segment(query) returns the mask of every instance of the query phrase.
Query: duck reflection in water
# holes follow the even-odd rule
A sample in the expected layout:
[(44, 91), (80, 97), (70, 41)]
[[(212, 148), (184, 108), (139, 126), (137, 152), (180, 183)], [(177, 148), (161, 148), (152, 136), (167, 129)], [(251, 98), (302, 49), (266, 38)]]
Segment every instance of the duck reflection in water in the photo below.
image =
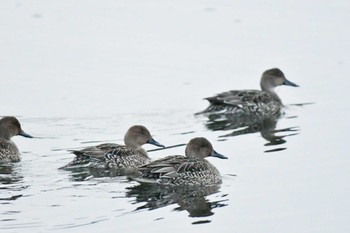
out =
[[(16, 169), (20, 166), (16, 164), (0, 164), (0, 188), (3, 192), (0, 192), (0, 201), (5, 201), (5, 202), (17, 200), (18, 198), (22, 197), (21, 191), (27, 188), (29, 186), (25, 186), (21, 184), (23, 179), (23, 176)], [(1, 205), (4, 202), (0, 202)]]
[[(185, 210), (189, 213), (189, 217), (207, 217), (213, 215), (213, 209), (227, 206), (226, 202), (228, 201), (227, 196), (219, 192), (220, 185), (206, 186), (162, 186), (154, 184), (141, 184), (133, 187), (127, 188), (126, 197), (135, 197), (133, 204), (146, 203), (136, 208), (135, 211), (146, 210), (153, 210), (175, 204), (179, 205), (172, 210), (176, 211), (181, 211)], [(216, 199), (220, 199), (215, 201), (209, 201), (208, 196), (215, 194)]]
[[(297, 135), (299, 134), (300, 130), (297, 126), (278, 129), (276, 129), (278, 121), (282, 119), (278, 116), (267, 116), (263, 118), (246, 117), (244, 118), (232, 118), (223, 114), (220, 117), (216, 116), (209, 117), (208, 120), (205, 124), (206, 128), (213, 131), (225, 131), (234, 130), (230, 133), (219, 136), (220, 138), (224, 138), (242, 135), (256, 133), (260, 133), (263, 138), (269, 142), (264, 145), (266, 146), (273, 146), (280, 145), (286, 143), (286, 137)], [(267, 152), (274, 152), (284, 150), (287, 148), (283, 147), (281, 148), (277, 148), (264, 151)], [(280, 135), (281, 132), (284, 135)]]

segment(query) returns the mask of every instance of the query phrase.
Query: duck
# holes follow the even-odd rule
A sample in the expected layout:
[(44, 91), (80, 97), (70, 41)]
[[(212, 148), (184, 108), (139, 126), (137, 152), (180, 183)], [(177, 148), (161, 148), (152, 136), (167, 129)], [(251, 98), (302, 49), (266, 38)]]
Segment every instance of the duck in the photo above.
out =
[(139, 167), (135, 173), (129, 176), (131, 179), (143, 184), (150, 184), (174, 186), (205, 186), (218, 185), (222, 183), (222, 178), (217, 168), (205, 159), (208, 157), (216, 157), (222, 159), (227, 159), (227, 157), (215, 151), (211, 143), (205, 137), (197, 137), (190, 140), (187, 145), (185, 151), (185, 156), (181, 155), (174, 155), (155, 160), (145, 165)]
[(210, 104), (205, 110), (196, 114), (196, 115), (203, 114), (216, 114), (220, 115), (227, 114), (236, 117), (254, 117), (277, 116), (281, 114), (283, 104), (280, 98), (275, 91), (276, 87), (283, 85), (294, 87), (298, 87), (300, 86), (288, 80), (279, 68), (272, 68), (264, 71), (261, 77), (260, 84), (261, 90), (233, 90), (221, 93), (214, 96), (205, 98)]
[(19, 150), (15, 143), (11, 140), (12, 137), (18, 135), (29, 138), (33, 138), (32, 136), (26, 133), (22, 130), (21, 125), (17, 118), (12, 116), (6, 116), (0, 119), (0, 164), (12, 162), (19, 162), (20, 160)]
[(145, 126), (139, 125), (134, 125), (128, 129), (124, 137), (124, 141), (125, 145), (123, 145), (112, 143), (105, 143), (98, 145), (85, 148), (81, 150), (72, 150), (71, 152), (77, 156), (72, 161), (59, 169), (91, 168), (110, 169), (110, 168), (123, 169), (136, 168), (149, 162), (150, 160), (146, 151), (142, 146), (147, 143), (160, 147), (164, 147), (165, 146), (154, 140), (149, 131)]

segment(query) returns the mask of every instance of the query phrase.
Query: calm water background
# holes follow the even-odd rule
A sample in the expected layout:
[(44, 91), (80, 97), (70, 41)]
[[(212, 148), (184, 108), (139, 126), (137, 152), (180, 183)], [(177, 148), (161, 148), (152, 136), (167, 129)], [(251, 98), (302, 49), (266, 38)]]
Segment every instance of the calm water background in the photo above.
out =
[[(349, 232), (350, 201), (348, 137), (350, 110), (349, 106), (350, 34), (347, 25), (350, 21), (350, 3), (346, 1), (315, 1), (282, 3), (278, 1), (94, 1), (5, 1), (0, 2), (0, 64), (1, 96), (0, 115), (14, 115), (19, 118), (25, 131), (39, 138), (34, 139), (13, 138), (22, 153), (22, 162), (1, 168), (0, 201), (0, 232), (110, 232), (114, 231), (147, 232), (181, 231), (188, 232)], [(78, 148), (103, 142), (123, 142), (123, 136), (128, 127), (135, 124), (142, 124), (148, 127), (156, 140), (166, 145), (184, 143), (196, 136), (208, 137), (217, 151), (228, 156), (229, 160), (208, 159), (223, 173), (223, 184), (218, 191), (203, 197), (204, 206), (208, 208), (207, 216), (195, 217), (175, 199), (159, 208), (147, 206), (149, 200), (157, 199), (164, 194), (137, 191), (137, 183), (128, 181), (125, 177), (91, 177), (81, 182), (87, 176), (57, 169), (74, 158), (65, 149)], [(290, 80), (299, 84), (300, 88), (280, 87), (278, 91), (287, 107), (285, 117), (278, 121), (277, 129), (293, 127), (295, 135), (284, 138), (285, 144), (267, 146), (266, 140), (258, 133), (221, 138), (232, 131), (212, 131), (205, 128), (206, 119), (192, 115), (208, 106), (202, 98), (231, 89), (258, 88), (261, 72), (272, 67), (280, 67)], [(165, 155), (183, 153), (184, 146), (150, 153), (151, 158), (159, 158)], [(315, 104), (300, 106), (292, 105), (310, 102)], [(283, 132), (278, 135), (286, 135), (293, 132)]]

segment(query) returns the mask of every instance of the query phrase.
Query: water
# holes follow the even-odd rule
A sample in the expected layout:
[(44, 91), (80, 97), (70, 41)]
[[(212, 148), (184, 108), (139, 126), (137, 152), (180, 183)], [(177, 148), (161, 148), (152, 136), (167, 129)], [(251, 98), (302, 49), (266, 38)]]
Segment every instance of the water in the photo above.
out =
[[(21, 163), (0, 167), (0, 232), (109, 232), (117, 230), (133, 232), (153, 231), (220, 232), (346, 232), (350, 230), (348, 219), (350, 207), (348, 170), (350, 163), (347, 145), (350, 113), (347, 75), (350, 71), (349, 47), (350, 33), (343, 28), (349, 20), (350, 3), (343, 1), (314, 1), (297, 3), (228, 1), (172, 2), (173, 1), (1, 1), (1, 15), (0, 59), (1, 97), (0, 115), (14, 115), (18, 117), (25, 131), (37, 137), (33, 139), (17, 137), (13, 138), (22, 153)], [(179, 190), (142, 187), (122, 176), (64, 171), (56, 169), (74, 158), (67, 150), (108, 142), (122, 143), (123, 136), (130, 125), (141, 124), (147, 126), (156, 140), (168, 146), (184, 143), (195, 136), (204, 136), (212, 142), (215, 150), (229, 157), (226, 161), (213, 158), (208, 159), (222, 172), (223, 184), (215, 190)], [(231, 89), (258, 88), (260, 73), (271, 67), (281, 67), (289, 80), (299, 84), (301, 88), (281, 87), (277, 90), (287, 107), (285, 116), (277, 122), (269, 121), (245, 131), (241, 128), (234, 130), (220, 126), (213, 131), (205, 117), (195, 117), (194, 113), (202, 110), (208, 105), (202, 98)], [(154, 159), (173, 154), (183, 154), (185, 147), (176, 147), (149, 153)], [(265, 128), (276, 128), (275, 135), (266, 134)], [(156, 148), (146, 144), (145, 149), (151, 150)]]

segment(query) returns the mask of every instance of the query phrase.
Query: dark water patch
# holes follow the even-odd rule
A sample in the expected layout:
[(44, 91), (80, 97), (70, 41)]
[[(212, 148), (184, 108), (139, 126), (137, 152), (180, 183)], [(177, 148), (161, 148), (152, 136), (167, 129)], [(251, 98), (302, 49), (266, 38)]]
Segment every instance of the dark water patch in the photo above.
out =
[(314, 102), (305, 102), (307, 103), (303, 103), (289, 104), (285, 106), (289, 107), (287, 106), (292, 106), (303, 107), (304, 106), (317, 104)]
[(288, 149), (286, 148), (275, 148), (277, 149), (266, 150), (264, 151), (265, 153), (278, 152)]
[(295, 115), (293, 116), (286, 116), (283, 118), (288, 119), (295, 119), (299, 117)]
[(11, 214), (17, 214), (21, 212), (22, 211), (7, 211), (3, 213), (4, 215)]
[(0, 221), (4, 222), (15, 221), (17, 219), (1, 219)]
[(16, 195), (6, 198), (0, 198), (0, 200), (6, 200), (11, 201), (16, 200), (24, 195), (19, 194), (21, 195)]
[(229, 140), (225, 138), (220, 138), (216, 141), (220, 141), (223, 142)]
[(188, 131), (186, 132), (181, 132), (180, 135), (184, 135), (191, 134), (195, 133), (195, 131)]
[[(102, 219), (91, 221), (84, 223), (79, 224), (75, 223), (64, 224), (60, 225), (55, 225), (53, 229), (51, 230), (57, 230), (68, 229), (75, 228), (83, 226), (91, 225), (95, 224), (109, 220), (109, 218), (103, 217)], [(77, 220), (82, 220), (80, 219), (79, 219)]]
[(202, 220), (200, 221), (196, 221), (191, 224), (195, 225), (204, 224), (211, 223), (211, 220)]

